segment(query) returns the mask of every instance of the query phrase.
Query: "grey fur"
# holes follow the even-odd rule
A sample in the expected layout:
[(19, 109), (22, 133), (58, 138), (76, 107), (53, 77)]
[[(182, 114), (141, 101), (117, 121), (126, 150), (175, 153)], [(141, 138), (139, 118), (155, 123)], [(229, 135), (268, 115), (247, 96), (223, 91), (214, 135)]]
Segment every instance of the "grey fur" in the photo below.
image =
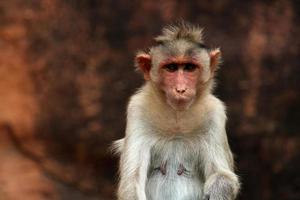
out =
[[(202, 193), (202, 189), (204, 184), (204, 180), (199, 178), (200, 174), (199, 165), (200, 161), (197, 156), (199, 149), (191, 149), (190, 143), (183, 138), (179, 137), (177, 137), (170, 139), (163, 139), (157, 142), (151, 149), (151, 158), (150, 165), (148, 170), (148, 174), (146, 186), (146, 192), (147, 200), (200, 200)], [(162, 163), (166, 163), (166, 173), (164, 174), (157, 170), (156, 170)], [(181, 164), (185, 169), (181, 175), (177, 174)]]
[(175, 25), (171, 25), (163, 29), (162, 33), (163, 34), (155, 38), (156, 41), (160, 43), (162, 43), (171, 42), (175, 40), (184, 39), (190, 41), (194, 43), (202, 43), (203, 41), (203, 37), (202, 33), (203, 29), (197, 26), (192, 25), (186, 22), (182, 22)]
[[(206, 195), (204, 196), (208, 196), (210, 200), (230, 200), (234, 198), (233, 194), (234, 192), (235, 183), (223, 175), (217, 175), (214, 182), (209, 188)], [(220, 195), (220, 194), (222, 194), (221, 198)]]

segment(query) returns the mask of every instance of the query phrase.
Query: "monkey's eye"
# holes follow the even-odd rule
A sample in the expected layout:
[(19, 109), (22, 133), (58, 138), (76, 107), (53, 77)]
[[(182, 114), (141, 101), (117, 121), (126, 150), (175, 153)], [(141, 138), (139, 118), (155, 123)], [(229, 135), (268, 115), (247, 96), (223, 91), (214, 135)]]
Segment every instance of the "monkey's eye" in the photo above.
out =
[(171, 63), (164, 66), (164, 67), (167, 71), (172, 72), (174, 72), (178, 70), (178, 65), (174, 63)]
[(184, 70), (190, 72), (196, 71), (195, 70), (197, 67), (197, 65), (192, 63), (186, 63), (184, 67)]

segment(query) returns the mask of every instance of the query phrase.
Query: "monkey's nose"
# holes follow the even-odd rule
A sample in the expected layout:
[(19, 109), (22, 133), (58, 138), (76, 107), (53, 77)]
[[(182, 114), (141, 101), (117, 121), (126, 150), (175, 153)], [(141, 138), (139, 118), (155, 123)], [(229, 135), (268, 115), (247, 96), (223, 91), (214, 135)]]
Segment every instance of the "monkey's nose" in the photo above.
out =
[(176, 92), (180, 94), (181, 94), (185, 93), (186, 89), (184, 88), (176, 88)]

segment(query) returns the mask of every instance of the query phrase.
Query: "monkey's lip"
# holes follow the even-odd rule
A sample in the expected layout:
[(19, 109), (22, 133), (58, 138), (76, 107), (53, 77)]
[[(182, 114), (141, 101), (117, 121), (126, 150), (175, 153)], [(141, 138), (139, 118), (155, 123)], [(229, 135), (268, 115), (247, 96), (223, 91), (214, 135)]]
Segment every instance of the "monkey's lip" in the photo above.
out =
[(191, 98), (185, 95), (175, 95), (174, 98), (175, 101), (181, 102), (185, 102), (190, 100)]
[(187, 104), (190, 102), (191, 102), (192, 98), (185, 96), (175, 96), (175, 98), (173, 100), (174, 103), (178, 105), (182, 105)]
[(189, 95), (182, 95), (171, 93), (167, 94), (167, 98), (170, 103), (175, 106), (184, 106), (188, 104), (193, 100), (193, 96)]

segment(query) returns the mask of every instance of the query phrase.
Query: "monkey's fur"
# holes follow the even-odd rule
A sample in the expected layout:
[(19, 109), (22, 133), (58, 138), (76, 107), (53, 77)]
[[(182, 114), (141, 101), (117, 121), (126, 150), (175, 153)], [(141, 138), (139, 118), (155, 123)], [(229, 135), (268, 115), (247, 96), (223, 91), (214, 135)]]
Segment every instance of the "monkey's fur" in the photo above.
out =
[[(233, 157), (228, 144), (225, 128), (226, 119), (225, 108), (222, 102), (211, 94), (214, 83), (214, 74), (220, 59), (218, 49), (214, 50), (207, 49), (203, 44), (202, 29), (184, 23), (177, 26), (171, 26), (163, 29), (163, 34), (156, 38), (158, 44), (150, 49), (149, 53), (141, 52), (137, 55), (136, 65), (143, 71), (146, 82), (143, 87), (132, 96), (128, 105), (126, 134), (124, 138), (114, 142), (114, 148), (120, 155), (120, 181), (117, 195), (119, 200), (200, 200), (204, 199), (217, 200), (231, 200), (236, 198), (240, 186), (238, 178), (234, 172), (234, 166)], [(162, 61), (173, 56), (179, 57), (190, 56), (202, 66), (195, 94), (191, 93), (192, 99), (185, 105), (177, 109), (176, 105), (169, 100), (166, 94), (160, 90), (159, 76), (159, 66)], [(152, 59), (148, 74), (143, 59)]]

